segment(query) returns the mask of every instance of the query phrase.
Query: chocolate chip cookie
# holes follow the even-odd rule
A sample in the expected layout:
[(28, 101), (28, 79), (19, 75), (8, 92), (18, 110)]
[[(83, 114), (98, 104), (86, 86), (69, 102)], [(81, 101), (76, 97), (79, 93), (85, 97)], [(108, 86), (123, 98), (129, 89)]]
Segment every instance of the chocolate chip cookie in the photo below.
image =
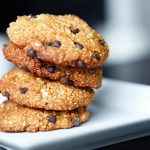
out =
[(7, 98), (21, 105), (24, 105), (29, 107), (38, 108), (42, 108), (48, 110), (60, 110), (62, 111), (67, 110), (71, 110), (82, 106), (86, 106), (88, 104), (93, 100), (94, 92), (92, 89), (88, 88), (81, 88), (69, 85), (66, 85), (59, 82), (55, 82), (44, 79), (38, 78), (40, 77), (35, 76), (29, 72), (27, 72), (22, 69), (16, 69), (11, 71), (3, 77), (0, 81), (0, 90), (3, 95), (9, 97)]
[(21, 68), (23, 68), (27, 71), (31, 71), (33, 73), (37, 74), (39, 77), (48, 78), (52, 80), (60, 81), (60, 82), (68, 84), (72, 84), (76, 86), (83, 87), (99, 88), (101, 86), (102, 80), (102, 71), (101, 67), (92, 68), (86, 69), (88, 68), (82, 68), (64, 67), (58, 66), (48, 63), (41, 62), (38, 58), (37, 60), (36, 54), (32, 49), (28, 50), (23, 50), (12, 43), (8, 43), (10, 44), (4, 45), (3, 50), (4, 54), (6, 59), (12, 62)]
[(47, 111), (40, 109), (28, 108), (9, 101), (8, 101), (0, 105), (0, 131), (13, 132), (19, 132), (26, 131), (30, 132), (43, 131), (47, 131), (64, 128), (69, 128), (73, 127), (78, 126), (82, 123), (88, 120), (89, 116), (89, 112), (86, 109), (86, 107), (81, 107), (77, 109), (70, 111), (66, 111), (62, 112), (58, 111)]
[[(29, 50), (32, 49), (41, 60), (47, 62), (62, 66), (69, 66), (81, 68), (93, 68), (98, 66), (103, 63), (106, 59), (108, 55), (109, 51), (108, 46), (103, 37), (94, 30), (84, 21), (78, 17), (74, 15), (58, 15), (40, 14), (33, 18), (31, 15), (27, 16), (22, 16), (18, 17), (16, 21), (11, 23), (7, 31), (10, 41), (22, 48), (24, 47)], [(31, 52), (30, 56), (34, 56), (36, 54)]]

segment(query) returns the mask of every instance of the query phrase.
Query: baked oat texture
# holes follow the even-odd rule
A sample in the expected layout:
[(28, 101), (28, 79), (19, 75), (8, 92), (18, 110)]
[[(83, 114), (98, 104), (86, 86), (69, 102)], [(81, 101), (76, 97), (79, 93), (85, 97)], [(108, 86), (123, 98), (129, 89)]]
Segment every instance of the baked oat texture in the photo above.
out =
[(71, 110), (82, 106), (86, 106), (88, 104), (92, 102), (94, 94), (93, 90), (89, 88), (81, 88), (68, 85), (61, 84), (60, 82), (54, 82), (47, 80), (39, 78), (28, 72), (26, 72), (22, 69), (16, 69), (11, 71), (3, 77), (0, 81), (0, 90), (3, 95), (7, 95), (8, 98), (13, 101), (21, 105), (24, 105), (29, 107), (38, 108), (42, 108), (48, 110)]
[[(35, 57), (34, 58), (32, 57), (27, 56), (27, 51), (25, 50), (23, 50), (12, 43), (11, 43), (4, 45), (3, 50), (6, 59), (12, 62), (21, 68), (27, 69), (28, 72), (29, 70), (33, 73), (37, 74), (40, 77), (48, 78), (52, 80), (60, 81), (60, 82), (69, 84), (71, 83), (76, 86), (81, 87), (85, 87), (98, 88), (101, 86), (102, 82), (102, 68), (100, 67), (92, 68), (86, 69), (88, 68), (79, 68), (67, 67), (55, 66), (52, 64), (48, 63), (44, 63)], [(62, 80), (65, 79), (67, 80)]]
[(8, 101), (1, 105), (0, 106), (0, 131), (13, 132), (18, 132), (25, 131), (30, 132), (43, 131), (47, 131), (64, 128), (70, 128), (74, 126), (77, 126), (82, 123), (88, 120), (89, 116), (89, 112), (86, 109), (86, 107), (81, 107), (77, 109), (70, 111), (63, 112), (57, 111), (44, 111), (46, 110), (28, 108), (9, 101)]
[(82, 67), (92, 68), (98, 66), (103, 63), (106, 59), (108, 55), (109, 51), (107, 43), (104, 41), (103, 37), (94, 30), (84, 21), (78, 17), (74, 15), (59, 15), (41, 14), (34, 17), (30, 16), (19, 16), (16, 21), (11, 23), (7, 31), (10, 41), (19, 46), (20, 47), (26, 47), (27, 49), (32, 48), (39, 53), (39, 58), (44, 61), (52, 63), (57, 65), (66, 66), (79, 67), (84, 68)]

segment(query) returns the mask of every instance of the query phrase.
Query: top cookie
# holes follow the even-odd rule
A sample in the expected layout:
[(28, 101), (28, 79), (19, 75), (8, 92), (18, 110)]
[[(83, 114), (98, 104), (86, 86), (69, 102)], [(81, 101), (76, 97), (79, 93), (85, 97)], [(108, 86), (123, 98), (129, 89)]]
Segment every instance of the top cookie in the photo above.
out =
[(7, 30), (7, 32), (11, 42), (21, 47), (31, 48), (38, 52), (38, 55), (41, 60), (62, 66), (69, 66), (82, 68), (83, 67), (92, 68), (98, 66), (103, 63), (106, 59), (109, 51), (107, 43), (104, 41), (103, 37), (90, 27), (89, 27), (87, 23), (78, 17), (74, 15), (58, 15), (58, 16), (46, 14), (41, 14), (34, 17), (30, 16), (21, 16), (17, 18), (16, 22), (12, 22)]

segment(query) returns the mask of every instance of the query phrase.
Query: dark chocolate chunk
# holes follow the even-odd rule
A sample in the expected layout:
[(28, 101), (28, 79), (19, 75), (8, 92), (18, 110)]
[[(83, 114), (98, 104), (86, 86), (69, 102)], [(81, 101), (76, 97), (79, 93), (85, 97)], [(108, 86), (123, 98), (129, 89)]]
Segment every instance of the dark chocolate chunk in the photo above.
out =
[(26, 72), (30, 72), (29, 68), (26, 66), (24, 68)]
[(21, 94), (25, 94), (28, 90), (28, 88), (24, 87), (20, 87), (19, 89)]
[(40, 53), (38, 52), (36, 52), (36, 58), (40, 59)]
[(85, 67), (85, 63), (83, 61), (79, 60), (78, 62), (77, 60), (77, 67), (81, 68)]
[(82, 49), (83, 49), (83, 45), (78, 42), (74, 42), (74, 44), (75, 44), (77, 48)]
[(79, 29), (77, 28), (71, 28), (70, 30), (73, 34), (77, 34), (79, 31)]
[(54, 72), (56, 70), (56, 66), (46, 66), (47, 71), (50, 73)]
[(96, 53), (93, 53), (92, 56), (94, 58), (97, 60), (100, 60), (100, 56)]
[(44, 45), (46, 49), (47, 47), (52, 45), (52, 42), (45, 42)]
[(65, 83), (66, 84), (72, 85), (73, 83), (72, 79), (71, 81), (67, 76), (65, 76), (61, 78), (60, 81), (61, 82)]
[(51, 43), (53, 44), (50, 44), (54, 47), (60, 48), (59, 47), (61, 46), (61, 42), (57, 40)]
[(72, 122), (74, 126), (79, 126), (80, 124), (80, 122), (78, 118), (72, 118), (71, 121)]
[(47, 118), (49, 122), (55, 123), (56, 121), (56, 116), (54, 115), (49, 115)]
[(27, 51), (27, 56), (31, 57), (35, 57), (36, 56), (36, 52), (31, 48)]
[(105, 46), (105, 44), (104, 40), (99, 40), (99, 44), (103, 46)]
[(8, 100), (10, 96), (9, 92), (6, 91), (6, 92), (2, 95), (8, 98)]

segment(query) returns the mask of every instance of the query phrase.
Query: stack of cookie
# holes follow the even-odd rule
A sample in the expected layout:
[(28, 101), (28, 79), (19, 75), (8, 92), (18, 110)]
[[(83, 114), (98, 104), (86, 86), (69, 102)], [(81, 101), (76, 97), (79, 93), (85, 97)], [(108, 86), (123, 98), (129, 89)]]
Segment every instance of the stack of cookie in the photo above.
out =
[(0, 130), (5, 131), (29, 131), (33, 132), (38, 131), (45, 131), (63, 128), (68, 128), (79, 125), (83, 122), (88, 121), (89, 113), (86, 108), (87, 105), (92, 102), (94, 96), (94, 92), (92, 88), (100, 88), (102, 81), (102, 70), (101, 65), (106, 59), (108, 55), (108, 47), (101, 35), (97, 33), (85, 22), (77, 16), (71, 15), (58, 16), (45, 14), (34, 16), (31, 15), (27, 16), (22, 16), (17, 18), (16, 22), (12, 22), (7, 30), (10, 41), (10, 43), (4, 45), (3, 50), (5, 56), (7, 60), (12, 62), (20, 68), (11, 71), (2, 78), (0, 82), (0, 90), (3, 98), (8, 100), (0, 106)]

